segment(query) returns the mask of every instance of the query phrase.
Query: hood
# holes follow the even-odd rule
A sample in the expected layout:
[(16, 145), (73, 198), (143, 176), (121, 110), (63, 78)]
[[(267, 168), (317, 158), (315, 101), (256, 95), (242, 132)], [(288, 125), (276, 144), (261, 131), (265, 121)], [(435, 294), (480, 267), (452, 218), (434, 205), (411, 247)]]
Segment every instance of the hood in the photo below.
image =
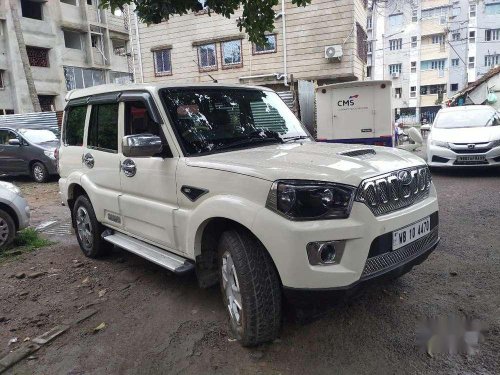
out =
[(495, 140), (500, 139), (500, 126), (490, 126), (486, 127), (457, 128), (452, 129), (432, 128), (430, 138), (433, 140), (454, 143), (460, 143), (464, 144), (471, 143), (486, 143)]
[(50, 151), (54, 151), (56, 149), (60, 146), (60, 141), (58, 140), (54, 141), (47, 141), (49, 142), (36, 143), (35, 145), (43, 149), (44, 150)]
[[(377, 147), (358, 145), (339, 144), (312, 142), (303, 142), (305, 143), (282, 144), (239, 150), (197, 157), (186, 158), (187, 165), (194, 167), (208, 168), (221, 170), (248, 175), (272, 181), (280, 179), (299, 179), (335, 182), (358, 186), (361, 181), (367, 178), (399, 169), (425, 164), (422, 159), (406, 151), (384, 147)], [(342, 153), (356, 150), (371, 150), (370, 153), (359, 156), (342, 155)]]

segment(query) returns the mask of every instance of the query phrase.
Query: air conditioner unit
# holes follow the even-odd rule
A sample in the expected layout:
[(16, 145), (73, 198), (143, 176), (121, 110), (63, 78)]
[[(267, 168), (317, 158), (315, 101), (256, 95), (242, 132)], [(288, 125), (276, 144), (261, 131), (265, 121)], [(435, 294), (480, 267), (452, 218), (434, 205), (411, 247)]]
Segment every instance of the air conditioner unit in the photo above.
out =
[(343, 55), (342, 45), (333, 45), (331, 46), (326, 46), (325, 49), (325, 58), (328, 59), (338, 58), (339, 60)]
[(395, 72), (391, 73), (391, 76), (393, 79), (398, 78), (400, 77), (400, 73), (398, 72)]

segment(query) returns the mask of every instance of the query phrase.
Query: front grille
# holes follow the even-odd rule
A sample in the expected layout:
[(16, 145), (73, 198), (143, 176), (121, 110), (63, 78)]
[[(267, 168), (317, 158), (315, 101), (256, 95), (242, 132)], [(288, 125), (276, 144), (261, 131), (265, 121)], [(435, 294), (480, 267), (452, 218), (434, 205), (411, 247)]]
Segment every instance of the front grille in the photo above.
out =
[(458, 154), (482, 154), (487, 152), (491, 150), (491, 148), (487, 148), (483, 149), (453, 149), (451, 150)]
[(446, 163), (451, 159), (444, 158), (439, 156), (433, 155), (432, 158), (432, 162)]
[(487, 165), (490, 163), (486, 160), (476, 161), (458, 161), (458, 160), (453, 163), (455, 165)]
[(364, 180), (359, 187), (356, 196), (356, 200), (363, 203), (372, 211), (375, 216), (383, 215), (412, 205), (427, 198), (429, 194), (431, 183), (431, 177), (430, 172), (427, 166), (422, 166), (394, 171), (389, 173)]
[(428, 235), (406, 246), (394, 251), (384, 253), (380, 255), (367, 259), (363, 272), (362, 271), (361, 279), (371, 277), (378, 273), (387, 271), (414, 258), (423, 253), (438, 240), (438, 230), (439, 226), (435, 226)]

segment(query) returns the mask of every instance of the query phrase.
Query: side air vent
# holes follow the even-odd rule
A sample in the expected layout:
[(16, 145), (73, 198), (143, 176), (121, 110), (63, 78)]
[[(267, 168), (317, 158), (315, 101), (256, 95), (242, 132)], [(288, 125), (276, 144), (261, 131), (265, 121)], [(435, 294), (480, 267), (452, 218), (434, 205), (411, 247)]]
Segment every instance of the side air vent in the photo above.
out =
[(368, 157), (376, 154), (376, 151), (373, 149), (354, 149), (356, 150), (351, 150), (339, 153), (340, 155), (352, 157), (356, 158), (356, 157), (360, 158), (364, 157)]

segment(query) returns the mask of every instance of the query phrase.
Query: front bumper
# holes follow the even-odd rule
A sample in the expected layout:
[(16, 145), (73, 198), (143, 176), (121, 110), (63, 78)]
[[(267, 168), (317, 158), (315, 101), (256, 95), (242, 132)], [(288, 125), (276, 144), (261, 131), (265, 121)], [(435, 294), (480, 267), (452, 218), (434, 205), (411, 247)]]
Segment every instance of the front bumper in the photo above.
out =
[[(456, 152), (451, 149), (443, 147), (428, 145), (427, 153), (428, 165), (432, 167), (453, 167), (457, 168), (470, 167), (485, 167), (500, 166), (500, 147), (489, 148), (484, 150), (478, 149), (473, 152)], [(485, 161), (473, 162), (460, 162), (458, 159), (462, 156), (484, 156)]]
[(16, 198), (12, 200), (12, 204), (11, 207), (13, 208), (17, 215), (19, 225), (17, 229), (21, 230), (29, 226), (30, 218), (30, 208), (25, 198), (21, 196), (17, 196)]

